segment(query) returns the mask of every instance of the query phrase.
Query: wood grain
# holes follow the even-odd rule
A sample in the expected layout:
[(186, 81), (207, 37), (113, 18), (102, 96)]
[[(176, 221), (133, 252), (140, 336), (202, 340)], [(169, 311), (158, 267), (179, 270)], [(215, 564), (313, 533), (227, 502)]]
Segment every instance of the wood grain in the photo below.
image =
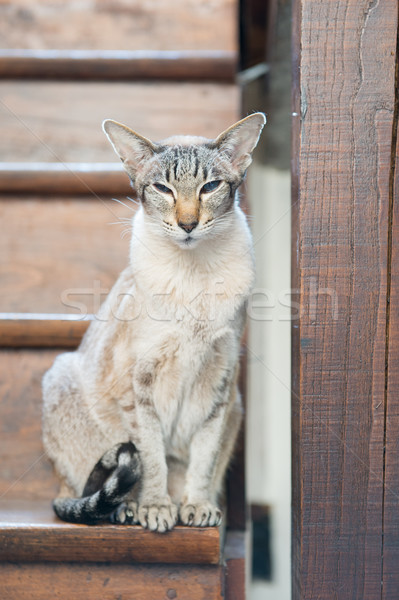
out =
[(50, 201), (34, 196), (24, 199), (3, 196), (0, 202), (0, 220), (3, 225), (0, 240), (0, 313), (68, 313), (82, 316), (96, 312), (122, 270), (128, 264), (129, 246), (129, 235), (122, 237), (122, 233), (129, 228), (129, 223), (119, 220), (132, 217), (135, 205), (123, 198), (129, 206), (125, 207), (108, 199), (104, 200), (96, 196), (92, 201), (80, 196), (67, 199), (54, 197)]
[(116, 600), (120, 599), (155, 600), (223, 600), (222, 567), (214, 566), (149, 565), (75, 564), (24, 564), (2, 563), (0, 567), (0, 573), (2, 593), (7, 600), (43, 600), (43, 598), (56, 598), (62, 600)]
[(104, 523), (92, 526), (70, 524), (60, 521), (53, 513), (50, 501), (44, 502), (22, 500), (0, 501), (0, 561), (27, 562), (67, 562), (71, 561), (129, 563), (140, 562), (144, 563), (189, 564), (219, 564), (221, 546), (220, 528), (193, 528), (178, 526), (164, 535), (157, 534), (144, 529), (140, 526), (121, 526)]
[[(396, 600), (399, 588), (399, 573), (397, 567), (399, 559), (399, 524), (398, 515), (399, 493), (399, 410), (398, 401), (399, 379), (399, 155), (398, 132), (398, 107), (397, 105), (394, 122), (393, 139), (396, 145), (396, 152), (392, 153), (391, 187), (390, 191), (391, 197), (390, 213), (391, 227), (390, 246), (388, 251), (389, 269), (388, 291), (389, 303), (387, 307), (389, 318), (386, 343), (386, 390), (385, 407), (386, 413), (384, 491), (382, 567), (383, 571), (382, 600)], [(397, 55), (396, 85), (397, 101), (399, 92), (398, 84), (399, 70), (399, 55)]]
[(237, 56), (235, 51), (206, 50), (188, 51), (151, 51), (147, 50), (129, 51), (109, 51), (43, 50), (39, 51), (25, 50), (0, 50), (0, 78), (16, 79), (21, 78), (35, 79), (70, 80), (82, 79), (94, 81), (130, 81), (157, 80), (234, 82), (237, 66)]
[(58, 314), (53, 315), (47, 314), (19, 313), (0, 313), (0, 348), (43, 348), (47, 347), (52, 348), (70, 348), (75, 349), (79, 344), (83, 335), (87, 329), (90, 321), (95, 316), (89, 315), (84, 319), (78, 316), (67, 314)]
[[(0, 166), (0, 194), (18, 194), (24, 197), (34, 194), (45, 195), (45, 199), (52, 198), (53, 195), (63, 196), (74, 195), (85, 195), (96, 200), (96, 195), (107, 196), (131, 196), (135, 197), (135, 193), (131, 187), (128, 176), (119, 163), (58, 163), (16, 162), (12, 163), (2, 162)], [(11, 202), (15, 199), (9, 198)]]
[(214, 137), (238, 119), (240, 115), (239, 88), (233, 85), (198, 83), (182, 83), (178, 85), (163, 83), (94, 83), (1, 81), (0, 86), (0, 128), (2, 132), (2, 143), (0, 149), (0, 162), (78, 162), (82, 163), (103, 162), (119, 162), (101, 128), (102, 120), (112, 118), (127, 125), (155, 141), (177, 134), (188, 134)]
[(44, 453), (41, 441), (41, 380), (44, 373), (52, 364), (59, 351), (51, 350), (36, 351), (32, 350), (0, 350), (0, 497), (4, 500), (14, 501), (17, 499), (42, 500), (49, 502), (58, 492), (58, 484), (53, 473), (52, 465)]
[(294, 356), (292, 409), (293, 423), (293, 598), (327, 600), (331, 598), (373, 600), (381, 597), (384, 483), (384, 439), (385, 357), (389, 212), (389, 187), (391, 164), (391, 139), (394, 114), (394, 85), (397, 24), (397, 3), (392, 0), (375, 4), (351, 0), (323, 3), (304, 0), (297, 3), (295, 14), (296, 57), (294, 110), (302, 121), (295, 130), (294, 169), (293, 287), (300, 289), (301, 319), (293, 321)]
[(66, 1), (54, 3), (50, 0), (16, 0), (11, 3), (5, 2), (0, 3), (0, 36), (3, 48), (55, 49), (139, 50), (145, 48), (155, 50), (184, 50), (207, 49), (236, 50), (238, 45), (237, 30), (237, 0), (215, 0), (211, 2), (202, 2), (178, 0), (172, 3), (168, 0), (158, 0), (152, 2), (113, 0), (98, 0), (88, 3)]

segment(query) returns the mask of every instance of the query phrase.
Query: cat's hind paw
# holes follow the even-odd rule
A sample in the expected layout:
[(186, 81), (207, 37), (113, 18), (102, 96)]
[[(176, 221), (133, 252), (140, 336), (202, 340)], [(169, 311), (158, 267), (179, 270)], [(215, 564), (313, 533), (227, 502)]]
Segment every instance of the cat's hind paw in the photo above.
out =
[(135, 524), (139, 522), (138, 513), (138, 506), (137, 502), (130, 501), (121, 503), (117, 509), (111, 514), (110, 519), (112, 523), (124, 525), (130, 525)]
[(180, 520), (184, 525), (200, 527), (215, 526), (220, 526), (222, 519), (222, 513), (220, 509), (210, 502), (204, 501), (205, 502), (193, 503), (186, 503), (181, 506), (180, 511)]
[(163, 533), (172, 529), (177, 522), (178, 512), (177, 506), (168, 500), (157, 502), (146, 502), (140, 505), (138, 511), (138, 519), (142, 526), (152, 531), (157, 531)]

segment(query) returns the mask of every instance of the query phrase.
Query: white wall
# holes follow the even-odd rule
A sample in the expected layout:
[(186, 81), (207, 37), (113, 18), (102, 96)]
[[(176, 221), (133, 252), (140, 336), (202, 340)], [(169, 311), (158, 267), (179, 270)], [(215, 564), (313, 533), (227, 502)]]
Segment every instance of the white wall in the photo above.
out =
[(288, 307), (283, 305), (289, 303), (290, 277), (290, 176), (288, 171), (262, 166), (254, 162), (249, 171), (247, 186), (252, 215), (250, 219), (254, 240), (257, 265), (257, 277), (256, 288), (260, 293), (253, 296), (253, 302), (249, 309), (250, 335), (248, 345), (249, 388), (247, 416), (247, 458), (248, 494), (249, 502), (269, 505), (271, 510), (272, 582), (252, 582), (250, 600), (290, 600), (291, 595), (290, 566), (290, 530), (291, 480), (290, 373), (290, 312)]

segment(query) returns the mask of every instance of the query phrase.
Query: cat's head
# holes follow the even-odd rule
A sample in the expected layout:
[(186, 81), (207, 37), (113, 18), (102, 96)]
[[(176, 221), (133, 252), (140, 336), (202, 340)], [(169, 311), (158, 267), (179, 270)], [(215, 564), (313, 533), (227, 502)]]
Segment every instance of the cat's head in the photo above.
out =
[(154, 229), (174, 240), (181, 248), (189, 248), (195, 246), (199, 241), (224, 231), (234, 210), (236, 189), (242, 181), (246, 171), (252, 160), (251, 156), (266, 120), (262, 113), (255, 113), (236, 123), (213, 140), (199, 137), (177, 136), (155, 143), (113, 120), (104, 121), (103, 128), (130, 177), (140, 199), (145, 212), (154, 224)]

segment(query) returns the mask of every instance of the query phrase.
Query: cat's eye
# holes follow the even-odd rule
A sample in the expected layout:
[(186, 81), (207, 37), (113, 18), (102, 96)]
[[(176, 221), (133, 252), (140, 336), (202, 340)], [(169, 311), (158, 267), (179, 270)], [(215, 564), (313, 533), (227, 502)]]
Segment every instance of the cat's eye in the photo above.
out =
[(219, 180), (214, 180), (216, 181), (211, 181), (204, 184), (201, 190), (201, 193), (205, 193), (206, 194), (216, 190), (219, 186), (221, 183), (221, 181)]
[(153, 186), (159, 191), (166, 194), (173, 194), (172, 190), (166, 186), (160, 183), (154, 183)]

